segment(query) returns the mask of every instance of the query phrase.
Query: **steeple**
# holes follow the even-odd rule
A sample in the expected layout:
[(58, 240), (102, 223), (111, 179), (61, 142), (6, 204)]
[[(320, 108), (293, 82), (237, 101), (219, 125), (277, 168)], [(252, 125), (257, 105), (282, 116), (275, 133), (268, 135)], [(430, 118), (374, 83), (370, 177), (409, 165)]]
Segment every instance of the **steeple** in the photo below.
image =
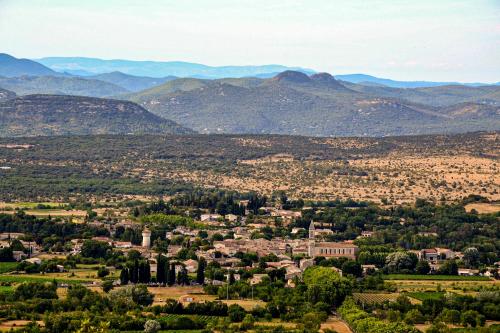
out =
[(311, 222), (309, 226), (309, 239), (313, 239), (314, 241), (315, 237), (315, 231), (314, 222), (312, 219)]

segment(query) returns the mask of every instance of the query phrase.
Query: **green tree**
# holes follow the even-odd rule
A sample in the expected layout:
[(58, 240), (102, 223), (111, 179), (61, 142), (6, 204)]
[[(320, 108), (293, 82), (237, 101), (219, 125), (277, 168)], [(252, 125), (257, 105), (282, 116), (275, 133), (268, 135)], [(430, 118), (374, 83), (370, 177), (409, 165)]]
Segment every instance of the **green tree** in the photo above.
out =
[(440, 266), (438, 270), (439, 274), (446, 275), (457, 275), (458, 273), (458, 266), (455, 260), (447, 260)]
[(114, 285), (113, 287), (113, 281), (111, 280), (107, 280), (102, 283), (102, 288), (105, 293), (107, 293), (109, 292), (113, 289)]
[(386, 258), (386, 267), (390, 273), (409, 273), (413, 271), (418, 261), (418, 259), (414, 253), (408, 252), (396, 252), (389, 254)]
[(177, 279), (177, 284), (182, 285), (187, 285), (189, 284), (189, 280), (188, 273), (185, 267), (184, 267), (178, 272)]
[(319, 328), (320, 328), (321, 324), (320, 316), (316, 313), (306, 313), (302, 318), (301, 322), (305, 332), (314, 332), (314, 333), (318, 332)]
[(428, 262), (424, 260), (420, 260), (417, 264), (415, 268), (415, 272), (418, 274), (426, 275), (427, 274), (430, 272), (431, 268)]
[(306, 269), (303, 275), (303, 279), (307, 287), (305, 295), (307, 300), (312, 303), (323, 302), (332, 306), (336, 306), (340, 305), (347, 295), (351, 294), (353, 284), (351, 279), (341, 276), (330, 268), (328, 267), (314, 266)]
[(203, 257), (200, 257), (199, 261), (198, 259), (198, 266), (196, 278), (196, 282), (201, 285), (203, 285), (205, 280), (205, 273), (206, 265), (206, 261)]
[(344, 262), (341, 267), (342, 273), (346, 275), (351, 275), (355, 277), (361, 277), (363, 272), (361, 265), (355, 261), (351, 260), (347, 260), (349, 261)]
[(249, 330), (254, 328), (255, 319), (252, 314), (246, 314), (242, 321), (241, 326), (240, 324), (240, 329), (245, 330)]
[(463, 253), (463, 259), (464, 263), (467, 267), (472, 268), (478, 267), (478, 266), (480, 262), (480, 254), (477, 248), (473, 247), (468, 247), (470, 248), (465, 249)]
[(479, 315), (479, 314), (477, 311), (473, 310), (466, 310), (468, 311), (464, 311), (461, 315), (461, 324), (465, 327), (471, 326), (472, 327), (476, 327), (478, 323), (477, 319)]
[(237, 304), (233, 304), (228, 307), (228, 317), (230, 318), (231, 322), (241, 322), (244, 318), (246, 314), (245, 310), (239, 305)]
[(109, 270), (105, 267), (104, 266), (100, 266), (97, 271), (97, 275), (99, 278), (103, 278), (109, 275), (110, 274)]
[(84, 257), (97, 258), (106, 258), (106, 257), (111, 250), (111, 246), (107, 243), (93, 240), (85, 240), (82, 245), (81, 251), (81, 255)]
[(157, 258), (157, 271), (156, 280), (158, 283), (165, 284), (167, 279), (166, 275), (168, 262), (166, 258), (160, 253)]
[(121, 285), (127, 285), (129, 281), (129, 272), (128, 268), (125, 267), (121, 270), (120, 275), (120, 281)]
[(176, 277), (175, 273), (175, 265), (173, 264), (171, 264), (167, 274), (167, 283), (170, 287), (171, 286), (175, 284)]
[(412, 309), (405, 314), (404, 320), (407, 324), (412, 325), (425, 323), (425, 318), (422, 314), (418, 309)]

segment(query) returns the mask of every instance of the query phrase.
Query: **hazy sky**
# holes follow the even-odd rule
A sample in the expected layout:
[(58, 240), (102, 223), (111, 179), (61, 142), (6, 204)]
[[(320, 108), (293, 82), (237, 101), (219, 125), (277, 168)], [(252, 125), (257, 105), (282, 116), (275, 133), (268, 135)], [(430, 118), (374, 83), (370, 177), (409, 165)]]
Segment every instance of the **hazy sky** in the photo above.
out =
[(489, 82), (500, 82), (500, 0), (251, 0), (165, 0), (161, 1), (103, 0), (0, 0), (0, 51), (19, 57), (34, 58), (49, 56), (80, 56), (142, 60), (179, 60), (214, 65), (280, 64), (305, 67), (334, 74), (361, 73), (406, 80), (476, 81)]

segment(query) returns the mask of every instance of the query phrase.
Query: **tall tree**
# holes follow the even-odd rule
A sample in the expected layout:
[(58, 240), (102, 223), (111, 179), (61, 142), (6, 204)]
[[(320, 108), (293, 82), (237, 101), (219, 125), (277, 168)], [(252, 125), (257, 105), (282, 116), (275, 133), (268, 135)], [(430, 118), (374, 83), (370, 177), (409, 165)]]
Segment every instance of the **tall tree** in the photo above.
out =
[(167, 279), (167, 283), (170, 287), (171, 286), (175, 284), (175, 277), (176, 279), (175, 270), (175, 264), (171, 264), (169, 269), (168, 272)]
[(139, 279), (138, 280), (139, 264), (138, 259), (135, 259), (133, 263), (129, 269), (129, 278), (130, 282), (135, 283), (137, 283)]
[(189, 282), (188, 273), (185, 267), (183, 267), (179, 272), (177, 276), (177, 284), (182, 285), (189, 285)]
[(127, 285), (129, 281), (129, 273), (128, 268), (125, 267), (121, 270), (120, 275), (120, 281), (121, 285)]
[(157, 270), (156, 279), (158, 283), (165, 284), (166, 280), (166, 274), (165, 276), (166, 271), (165, 267), (166, 265), (166, 261), (163, 255), (160, 253), (157, 258)]
[(204, 284), (205, 278), (206, 260), (202, 257), (201, 256), (198, 262), (198, 268), (197, 272), (196, 281), (198, 284)]

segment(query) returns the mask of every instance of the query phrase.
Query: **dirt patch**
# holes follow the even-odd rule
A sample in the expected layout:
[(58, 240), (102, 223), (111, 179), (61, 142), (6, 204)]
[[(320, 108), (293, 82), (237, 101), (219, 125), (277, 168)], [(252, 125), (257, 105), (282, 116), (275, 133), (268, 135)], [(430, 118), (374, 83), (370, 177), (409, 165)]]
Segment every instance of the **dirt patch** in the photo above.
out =
[(327, 320), (327, 321), (321, 324), (321, 329), (322, 333), (325, 329), (329, 329), (333, 330), (338, 333), (353, 333), (353, 332), (346, 323), (341, 320), (336, 316), (330, 316)]
[(477, 211), (480, 214), (490, 214), (500, 212), (500, 203), (473, 203), (465, 206), (466, 211), (469, 212), (473, 210)]

